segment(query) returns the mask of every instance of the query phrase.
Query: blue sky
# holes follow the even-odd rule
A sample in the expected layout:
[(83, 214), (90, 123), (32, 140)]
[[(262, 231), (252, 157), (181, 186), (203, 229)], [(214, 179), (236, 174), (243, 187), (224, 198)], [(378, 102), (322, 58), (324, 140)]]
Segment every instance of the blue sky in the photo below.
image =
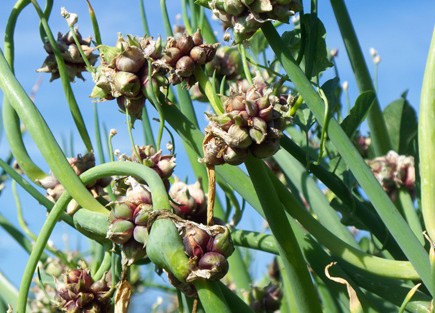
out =
[[(346, 2), (370, 70), (374, 69), (368, 49), (372, 47), (378, 51), (382, 59), (379, 69), (379, 99), (383, 107), (401, 95), (403, 91), (409, 90), (408, 96), (412, 105), (418, 110), (421, 86), (425, 64), (435, 19), (435, 1), (424, 0), (412, 2), (406, 1), (379, 1), (371, 0), (361, 1), (354, 0)], [(45, 57), (38, 31), (38, 18), (30, 5), (20, 17), (16, 34), (16, 74), (28, 92), (41, 75), (34, 71), (42, 64)], [(117, 37), (117, 32), (143, 35), (143, 30), (140, 15), (138, 1), (121, 1), (107, 0), (93, 3), (101, 27), (103, 41), (109, 45), (114, 43)], [(36, 96), (36, 103), (58, 139), (69, 138), (72, 131), (76, 135), (68, 109), (63, 97), (60, 81), (48, 83), (48, 75), (42, 75), (43, 82)], [(351, 70), (329, 1), (319, 1), (319, 15), (327, 30), (327, 43), (329, 48), (338, 48), (339, 54), (337, 61), (341, 79), (349, 81), (351, 100), (355, 100), (358, 94)], [(14, 283), (18, 285), (28, 256), (9, 238), (0, 229), (0, 271), (5, 271)], [(56, 2), (50, 22), (53, 32), (64, 32), (68, 29), (60, 13), (60, 7), (65, 6), (68, 10), (79, 14), (79, 29), (84, 37), (92, 33), (92, 29), (87, 13), (86, 1), (60, 0)], [(119, 115), (115, 102), (99, 103), (100, 119), (108, 128), (118, 128), (119, 134), (114, 140), (114, 146), (124, 152), (130, 151), (123, 115)], [(93, 133), (92, 116), (93, 106), (88, 96), (92, 87), (91, 77), (86, 74), (87, 82), (76, 81), (73, 87), (91, 133)], [(41, 226), (45, 215), (37, 203), (21, 192), (26, 218), (31, 229), (37, 232)], [(145, 0), (146, 8), (152, 35), (164, 34), (160, 11), (159, 1)], [(16, 224), (15, 206), (8, 183), (0, 198), (0, 212)], [(0, 6), (0, 38), (4, 36), (3, 32), (8, 15), (14, 3), (10, 0), (2, 0)], [(180, 150), (177, 156), (179, 166), (176, 170), (176, 174), (183, 178), (190, 174), (185, 157)], [(28, 148), (35, 161), (47, 170), (30, 138), (26, 136)], [(61, 234), (69, 228), (61, 223), (56, 227), (54, 240), (57, 244), (62, 245)], [(178, 1), (168, 1), (170, 15), (173, 19), (181, 10)], [(5, 136), (0, 137), (0, 158), (6, 158), (8, 149)], [(257, 218), (248, 216), (244, 225), (247, 229), (259, 223)], [(75, 153), (83, 153), (84, 149), (77, 139), (75, 145)], [(71, 244), (76, 245), (76, 235), (70, 237)], [(137, 138), (142, 138), (138, 127)]]

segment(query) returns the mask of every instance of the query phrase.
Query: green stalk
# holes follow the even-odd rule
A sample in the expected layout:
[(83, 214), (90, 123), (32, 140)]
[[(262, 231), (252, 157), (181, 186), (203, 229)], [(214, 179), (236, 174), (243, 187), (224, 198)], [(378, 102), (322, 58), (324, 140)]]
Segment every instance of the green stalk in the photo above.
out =
[(94, 119), (95, 137), (97, 145), (97, 149), (99, 161), (101, 164), (105, 162), (104, 154), (103, 149), (101, 132), (100, 127), (99, 117), (97, 104), (95, 102), (94, 105)]
[(243, 44), (238, 44), (238, 49), (241, 56), (242, 63), (245, 76), (249, 84), (252, 85), (253, 83), (252, 77), (251, 74), (247, 60), (246, 51), (246, 50)]
[(143, 26), (145, 34), (150, 35), (150, 31), (147, 20), (145, 7), (144, 4), (144, 0), (139, 0), (140, 10), (141, 15), (141, 19)]
[(173, 36), (173, 33), (171, 24), (168, 13), (166, 4), (166, 0), (160, 0), (160, 3), (162, 14), (164, 25), (165, 31), (168, 37), (169, 36)]
[(186, 29), (187, 33), (191, 35), (193, 33), (189, 18), (187, 11), (187, 0), (182, 0), (181, 2), (182, 10), (183, 22)]
[(197, 19), (196, 13), (194, 0), (189, 0), (190, 18), (192, 26), (192, 29), (196, 29), (198, 28)]
[(209, 101), (210, 104), (215, 112), (215, 113), (219, 115), (224, 113), (224, 112), (220, 98), (219, 98), (214, 89), (212, 83), (211, 83), (201, 67), (197, 66), (195, 70), (194, 75), (200, 86), (204, 92)]
[[(427, 287), (431, 289), (430, 278), (430, 268), (427, 253), (417, 239), (394, 205), (383, 190), (374, 176), (354, 146), (336, 120), (332, 119), (329, 121), (328, 133), (331, 140), (374, 206), (379, 215), (398, 243), (407, 257), (414, 266)], [(262, 29), (268, 41), (282, 65), (318, 121), (322, 124), (323, 116), (323, 103), (319, 96), (314, 90), (304, 74), (288, 52), (283, 50), (284, 45), (276, 30), (270, 22), (264, 24)], [(434, 294), (435, 290), (429, 290)]]
[(267, 172), (264, 163), (249, 157), (245, 164), (261, 203), (270, 228), (276, 240), (278, 249), (282, 258), (285, 268), (288, 280), (293, 288), (293, 293), (296, 303), (299, 312), (319, 312), (321, 311), (316, 292), (313, 285), (300, 249), (297, 242), (291, 226), (288, 221), (285, 213)]
[(62, 151), (45, 121), (39, 111), (30, 99), (11, 71), (5, 58), (0, 49), (0, 87), (11, 103), (13, 107), (25, 124), (28, 130), (49, 166), (54, 174), (61, 183), (81, 206), (100, 213), (105, 213), (108, 211), (96, 200), (95, 200), (77, 176), (66, 159)]
[(435, 239), (435, 166), (433, 159), (435, 139), (435, 126), (433, 122), (435, 117), (435, 31), (434, 29), (428, 55), (421, 93), (420, 102), (420, 114), (418, 126), (418, 136), (420, 176), (421, 187), (421, 205), (425, 228), (433, 242)]
[(377, 215), (372, 210), (368, 210), (366, 206), (360, 202), (360, 200), (353, 196), (352, 193), (339, 177), (328, 171), (320, 165), (316, 165), (313, 160), (309, 160), (307, 165), (307, 153), (285, 135), (281, 140), (281, 146), (302, 164), (306, 164), (307, 170), (312, 173), (324, 184), (347, 206), (352, 209), (355, 216), (358, 219), (383, 243), (385, 248), (397, 257), (403, 257), (403, 253), (397, 245), (395, 241), (391, 239), (391, 236), (385, 226)]
[(88, 132), (78, 105), (73, 92), (69, 79), (66, 67), (55, 39), (48, 24), (48, 22), (43, 13), (39, 5), (35, 0), (31, 0), (32, 3), (40, 18), (41, 22), (54, 53), (58, 67), (58, 69), (64, 90), (67, 101), (75, 124), (88, 152), (93, 151), (92, 143), (90, 138)]
[(281, 150), (276, 153), (274, 157), (288, 178), (296, 187), (310, 205), (311, 208), (316, 215), (319, 221), (329, 229), (334, 230), (335, 235), (345, 242), (357, 248), (358, 246), (354, 238), (347, 228), (342, 224), (337, 213), (330, 205), (324, 194), (323, 194), (314, 180), (309, 175), (303, 166), (285, 150)]
[[(3, 125), (12, 152), (20, 167), (26, 175), (33, 181), (37, 179), (41, 179), (47, 175), (31, 159), (23, 142), (21, 129), (19, 119), (16, 113), (10, 104), (5, 94), (3, 98), (2, 117), (3, 121), (8, 121)], [(14, 6), (12, 11), (8, 19), (5, 31), (4, 47), (5, 57), (10, 66), (13, 72), (14, 56), (14, 41), (13, 37), (18, 17), (21, 12), (30, 2), (30, 0), (23, 0), (17, 2)]]
[(231, 312), (246, 313), (253, 313), (254, 311), (239, 297), (231, 290), (228, 287), (228, 286), (221, 282), (218, 283), (218, 284), (224, 296), (229, 308)]
[(151, 125), (147, 107), (145, 103), (145, 105), (143, 108), (141, 122), (142, 120), (142, 124), (144, 139), (146, 144), (150, 144), (154, 146), (155, 148), (155, 142)]
[(86, 0), (86, 1), (88, 5), (89, 14), (94, 32), (95, 42), (97, 46), (102, 44), (101, 34), (95, 12), (89, 0)]
[(398, 199), (397, 204), (401, 209), (407, 222), (417, 238), (418, 238), (422, 246), (424, 246), (425, 242), (423, 234), (423, 230), (420, 221), (419, 217), (414, 206), (413, 201), (410, 194), (405, 188), (401, 188), (398, 192)]
[(363, 252), (345, 243), (322, 225), (312, 216), (306, 210), (295, 198), (283, 184), (275, 177), (271, 177), (276, 190), (281, 201), (285, 206), (287, 213), (300, 222), (303, 227), (321, 243), (327, 247), (333, 255), (338, 256), (356, 267), (380, 276), (395, 278), (416, 280), (420, 279), (418, 274), (410, 262), (404, 261), (396, 261), (377, 257)]
[(217, 313), (215, 312), (224, 313), (231, 313), (227, 303), (218, 283), (219, 282), (215, 282), (202, 279), (197, 279), (193, 283), (198, 293), (199, 299), (200, 299), (206, 313)]
[[(345, 4), (344, 0), (330, 0), (347, 52), (355, 77), (360, 93), (370, 90), (376, 92), (366, 63), (350, 17)], [(376, 155), (385, 155), (391, 148), (391, 144), (386, 126), (377, 96), (368, 113), (368, 121), (373, 145)]]

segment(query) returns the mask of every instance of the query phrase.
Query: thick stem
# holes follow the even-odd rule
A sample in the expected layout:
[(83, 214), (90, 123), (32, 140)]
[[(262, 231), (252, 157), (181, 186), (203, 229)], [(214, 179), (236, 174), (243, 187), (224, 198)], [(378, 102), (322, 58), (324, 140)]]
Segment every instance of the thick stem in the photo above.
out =
[(418, 132), (418, 140), (420, 164), (421, 190), (421, 204), (424, 221), (426, 229), (433, 242), (435, 239), (435, 163), (433, 159), (434, 155), (435, 139), (435, 126), (434, 122), (435, 118), (435, 30), (434, 30), (428, 56), (421, 93), (420, 102), (420, 112)]

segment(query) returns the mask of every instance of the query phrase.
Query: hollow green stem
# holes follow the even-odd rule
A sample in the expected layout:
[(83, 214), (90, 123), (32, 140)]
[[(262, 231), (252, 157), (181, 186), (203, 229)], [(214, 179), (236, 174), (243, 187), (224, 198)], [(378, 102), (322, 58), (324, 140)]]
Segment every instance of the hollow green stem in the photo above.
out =
[(206, 313), (213, 313), (217, 312), (222, 313), (231, 313), (227, 303), (218, 283), (217, 282), (209, 281), (203, 279), (199, 279), (193, 282), (193, 283), (198, 293), (199, 298), (203, 306)]
[(196, 10), (195, 5), (195, 1), (193, 0), (189, 0), (190, 17), (192, 28), (193, 29), (197, 29), (198, 27)]
[(147, 18), (146, 16), (146, 12), (144, 4), (144, 0), (139, 0), (140, 10), (141, 15), (141, 19), (143, 26), (145, 34), (150, 35), (150, 30), (148, 24)]
[[(363, 189), (373, 204), (377, 212), (394, 237), (405, 254), (413, 265), (423, 281), (425, 282), (426, 287), (431, 288), (430, 279), (430, 269), (427, 254), (412, 231), (397, 210), (397, 209), (382, 189), (378, 182), (354, 146), (336, 120), (330, 119), (328, 130), (329, 137)], [(322, 101), (309, 82), (297, 64), (295, 64), (293, 58), (289, 53), (283, 49), (283, 43), (276, 30), (270, 22), (264, 24), (262, 30), (280, 62), (318, 121), (323, 124), (323, 110)]]
[(155, 143), (152, 129), (148, 112), (147, 106), (145, 105), (142, 112), (142, 119), (141, 117), (143, 131), (144, 139), (146, 144), (150, 144), (154, 146), (155, 146)]
[(104, 257), (97, 271), (93, 276), (94, 281), (97, 281), (101, 279), (106, 272), (110, 269), (111, 263), (111, 257), (112, 253), (108, 251), (105, 251), (104, 253)]
[(160, 0), (160, 3), (162, 14), (164, 25), (165, 31), (168, 37), (169, 36), (173, 36), (173, 33), (170, 20), (169, 17), (166, 4), (166, 0)]
[(31, 1), (37, 12), (55, 56), (58, 67), (58, 69), (64, 90), (67, 101), (75, 124), (86, 148), (88, 152), (93, 151), (92, 143), (90, 138), (88, 132), (78, 105), (71, 87), (67, 70), (59, 49), (47, 21), (39, 5), (35, 0), (31, 0)]
[(418, 126), (418, 140), (420, 164), (421, 198), (421, 204), (423, 217), (426, 229), (432, 241), (435, 241), (435, 164), (433, 160), (435, 139), (435, 126), (433, 122), (435, 117), (435, 30), (434, 30), (428, 55), (421, 93), (420, 102), (420, 114)]
[(380, 276), (403, 279), (410, 279), (415, 280), (420, 279), (418, 274), (410, 262), (402, 261), (394, 261), (373, 256), (363, 252), (345, 243), (334, 235), (307, 212), (305, 208), (301, 205), (281, 182), (276, 178), (271, 177), (281, 201), (286, 204), (284, 207), (289, 214), (298, 221), (321, 243), (330, 249), (332, 254), (337, 256), (357, 267)]
[(182, 0), (181, 3), (182, 9), (182, 13), (184, 25), (186, 29), (187, 33), (191, 35), (193, 33), (192, 30), (192, 25), (191, 27), (189, 16), (187, 10), (187, 0)]
[(245, 164), (255, 189), (257, 193), (270, 228), (276, 240), (278, 249), (283, 260), (288, 280), (293, 287), (296, 304), (299, 312), (320, 312), (321, 308), (317, 300), (317, 295), (308, 272), (301, 250), (297, 243), (296, 238), (284, 212), (282, 205), (270, 180), (269, 175), (265, 169), (264, 163), (249, 157)]
[(66, 159), (62, 151), (45, 121), (40, 113), (14, 76), (1, 50), (0, 51), (0, 87), (8, 98), (13, 107), (25, 124), (28, 130), (49, 166), (56, 177), (81, 206), (99, 212), (107, 212), (107, 210), (92, 197), (75, 173)]
[[(20, 167), (28, 177), (32, 180), (40, 179), (46, 176), (46, 174), (31, 159), (23, 142), (21, 129), (19, 119), (16, 113), (10, 104), (5, 94), (4, 96), (2, 106), (2, 117), (3, 121), (7, 121), (3, 126), (12, 152)], [(12, 11), (8, 19), (5, 31), (4, 48), (4, 52), (5, 58), (9, 64), (13, 73), (14, 59), (14, 40), (13, 38), (16, 25), (19, 15), (26, 6), (30, 4), (30, 0), (23, 0), (17, 2), (14, 6)]]
[(101, 35), (97, 18), (94, 10), (89, 0), (86, 0), (86, 1), (88, 5), (89, 14), (94, 32), (95, 42), (97, 46), (102, 44), (102, 42)]
[(100, 128), (99, 116), (98, 111), (97, 103), (94, 103), (94, 122), (95, 134), (95, 138), (97, 145), (97, 150), (99, 161), (99, 163), (104, 163), (105, 161), (104, 153), (103, 151), (102, 138)]
[[(360, 93), (370, 90), (375, 91), (371, 77), (360, 46), (352, 23), (344, 1), (342, 0), (330, 0), (331, 4), (346, 48)], [(368, 122), (371, 134), (372, 142), (376, 155), (385, 155), (391, 148), (391, 144), (386, 126), (377, 96), (369, 111), (368, 116)]]
[(197, 66), (194, 73), (195, 77), (198, 82), (200, 86), (204, 91), (207, 98), (208, 98), (209, 102), (216, 114), (220, 115), (224, 112), (220, 98), (219, 98), (214, 89), (212, 84), (209, 80), (207, 76), (205, 75), (204, 71), (201, 67)]
[(245, 76), (249, 84), (252, 85), (253, 83), (253, 82), (247, 59), (246, 52), (246, 50), (243, 44), (238, 44), (238, 49), (241, 56), (242, 63)]
[(92, 73), (94, 71), (93, 68), (83, 50), (81, 47), (81, 45), (75, 31), (74, 26), (70, 25), (69, 28), (74, 41), (83, 60), (86, 66), (86, 69), (90, 72)]
[(411, 196), (407, 190), (402, 187), (398, 192), (398, 199), (397, 204), (400, 208), (404, 215), (404, 216), (415, 235), (419, 240), (424, 247), (424, 241), (423, 230), (417, 213), (412, 200)]

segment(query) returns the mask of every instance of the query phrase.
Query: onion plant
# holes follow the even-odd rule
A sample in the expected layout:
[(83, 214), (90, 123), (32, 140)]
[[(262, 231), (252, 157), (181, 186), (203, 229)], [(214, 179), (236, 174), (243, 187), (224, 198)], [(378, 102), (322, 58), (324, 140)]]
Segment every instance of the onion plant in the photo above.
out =
[[(325, 27), (318, 16), (317, 0), (307, 7), (299, 0), (181, 0), (182, 18), (175, 27), (166, 0), (159, 1), (164, 29), (152, 34), (147, 18), (152, 2), (137, 2), (144, 34), (108, 33), (90, 1), (86, 1), (93, 35), (87, 38), (78, 31), (78, 15), (47, 0), (45, 9), (35, 0), (17, 0), (5, 26), (4, 46), (0, 53), (0, 87), (2, 91), (2, 126), (12, 157), (0, 161), (2, 184), (11, 184), (18, 208), (19, 226), (0, 214), (0, 226), (29, 254), (19, 287), (9, 282), (6, 269), (0, 269), (0, 308), (13, 312), (127, 312), (142, 295), (143, 288), (158, 288), (167, 300), (163, 306), (157, 299), (148, 299), (152, 311), (179, 312), (432, 312), (435, 292), (434, 207), (435, 169), (433, 165), (435, 45), (432, 38), (421, 94), (420, 120), (404, 95), (382, 109), (363, 54), (344, 0), (330, 0), (359, 89), (359, 97), (347, 108), (342, 108), (342, 86), (335, 61), (336, 53), (327, 49)], [(59, 142), (33, 98), (26, 93), (14, 72), (15, 55), (14, 36), (22, 22), (19, 18), (25, 8), (33, 10), (40, 20), (41, 46), (47, 53), (38, 70), (51, 81), (60, 80), (65, 97), (57, 101), (69, 109), (82, 154), (76, 154)], [(48, 242), (58, 222), (67, 224), (71, 233), (88, 239), (89, 250), (56, 249)], [(45, 221), (37, 236), (27, 226), (16, 185), (37, 201)], [(131, 151), (123, 154), (112, 140), (117, 132), (103, 114), (103, 106), (116, 106), (128, 136)], [(70, 83), (87, 77), (88, 106), (94, 105), (94, 116), (86, 116)], [(259, 275), (250, 272), (251, 261), (261, 255), (258, 250), (270, 255), (270, 266)], [(184, 180), (178, 176), (177, 153), (187, 155), (183, 170), (190, 174)], [(267, 226), (256, 225), (256, 231), (245, 229), (251, 211)], [(53, 29), (49, 17), (60, 13), (65, 20), (65, 29)], [(28, 132), (39, 154), (27, 148), (23, 136)], [(40, 155), (49, 167), (47, 171), (35, 161)], [(146, 276), (153, 270), (168, 283)], [(216, 35), (215, 30), (225, 29), (222, 42)], [(367, 120), (369, 133), (360, 126)], [(336, 74), (326, 81), (325, 72)], [(166, 147), (162, 142), (165, 137), (171, 138)]]

